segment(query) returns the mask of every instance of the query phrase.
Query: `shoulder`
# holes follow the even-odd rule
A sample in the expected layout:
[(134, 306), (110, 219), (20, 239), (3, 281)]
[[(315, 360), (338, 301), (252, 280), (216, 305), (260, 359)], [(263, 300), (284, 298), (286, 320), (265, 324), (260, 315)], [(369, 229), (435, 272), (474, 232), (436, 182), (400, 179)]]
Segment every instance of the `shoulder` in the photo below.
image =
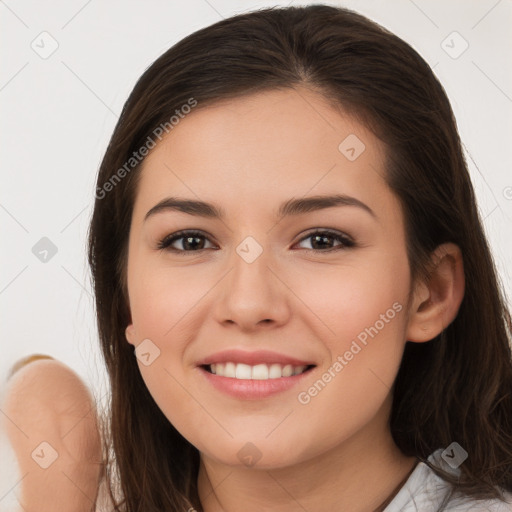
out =
[[(497, 499), (491, 500), (476, 500), (469, 497), (461, 498), (453, 498), (443, 505), (450, 491), (450, 485), (444, 480), (435, 474), (429, 466), (420, 462), (393, 500), (386, 508), (384, 512), (495, 512), (512, 512), (512, 494), (502, 491), (505, 502)], [(441, 456), (443, 450), (439, 449), (432, 453), (427, 460), (434, 465), (457, 476), (461, 472), (449, 466)]]

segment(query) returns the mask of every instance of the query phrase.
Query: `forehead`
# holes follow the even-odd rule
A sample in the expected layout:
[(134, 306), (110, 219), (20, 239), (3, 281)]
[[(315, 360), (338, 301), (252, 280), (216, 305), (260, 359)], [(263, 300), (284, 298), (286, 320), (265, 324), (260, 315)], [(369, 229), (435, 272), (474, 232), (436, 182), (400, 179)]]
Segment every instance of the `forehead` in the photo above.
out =
[(242, 207), (257, 209), (292, 197), (337, 192), (357, 196), (363, 200), (381, 202), (383, 192), (390, 193), (383, 178), (385, 151), (384, 144), (364, 126), (340, 109), (333, 108), (324, 97), (308, 89), (295, 89), (275, 90), (223, 101), (203, 108), (199, 105), (181, 119), (143, 161), (135, 209), (148, 209), (167, 195), (194, 197), (221, 203), (228, 209), (230, 203), (239, 211)]

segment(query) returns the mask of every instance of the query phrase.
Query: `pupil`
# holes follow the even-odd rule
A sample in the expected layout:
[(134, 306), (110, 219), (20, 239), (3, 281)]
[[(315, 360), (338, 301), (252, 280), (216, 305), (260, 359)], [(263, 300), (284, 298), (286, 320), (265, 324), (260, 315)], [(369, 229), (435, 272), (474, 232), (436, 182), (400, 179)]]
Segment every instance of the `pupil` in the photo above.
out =
[[(193, 241), (201, 240), (201, 238), (196, 236), (192, 237), (186, 237), (184, 240), (184, 244), (185, 248), (193, 248), (197, 249), (198, 248), (197, 245), (195, 247)], [(198, 245), (202, 245), (200, 241)], [(198, 247), (201, 248), (203, 247)]]
[[(324, 243), (326, 243), (325, 241), (329, 239), (330, 238), (329, 236), (321, 235), (317, 235), (313, 237), (314, 242), (312, 243), (313, 247), (315, 247), (317, 241), (320, 240)], [(328, 243), (327, 245), (329, 245)], [(325, 248), (325, 245), (324, 246)]]

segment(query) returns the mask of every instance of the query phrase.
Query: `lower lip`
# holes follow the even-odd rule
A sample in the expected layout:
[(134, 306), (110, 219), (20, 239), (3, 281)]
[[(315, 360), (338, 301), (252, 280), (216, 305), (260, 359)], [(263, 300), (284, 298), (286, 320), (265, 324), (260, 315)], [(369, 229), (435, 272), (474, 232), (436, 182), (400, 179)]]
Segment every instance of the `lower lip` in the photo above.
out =
[(208, 382), (220, 391), (234, 397), (239, 399), (252, 400), (263, 399), (291, 389), (295, 386), (305, 377), (311, 373), (314, 368), (310, 369), (303, 373), (294, 376), (263, 380), (249, 380), (218, 376), (218, 375), (209, 372), (203, 368), (199, 367), (200, 372), (204, 375)]

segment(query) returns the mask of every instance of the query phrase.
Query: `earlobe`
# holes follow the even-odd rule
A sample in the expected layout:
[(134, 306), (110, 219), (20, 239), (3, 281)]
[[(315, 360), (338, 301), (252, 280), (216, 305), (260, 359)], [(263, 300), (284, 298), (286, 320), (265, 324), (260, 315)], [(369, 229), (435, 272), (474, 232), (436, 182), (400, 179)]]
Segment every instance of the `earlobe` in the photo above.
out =
[(126, 327), (125, 332), (125, 336), (128, 342), (134, 346), (136, 346), (136, 336), (135, 329), (133, 325), (134, 324), (130, 324)]
[(428, 280), (417, 283), (414, 292), (414, 298), (411, 306), (407, 331), (407, 340), (414, 342), (423, 342), (431, 340), (441, 333), (456, 317), (464, 295), (465, 284), (462, 254), (458, 246), (452, 243), (445, 243), (436, 248), (431, 257), (431, 270)]

